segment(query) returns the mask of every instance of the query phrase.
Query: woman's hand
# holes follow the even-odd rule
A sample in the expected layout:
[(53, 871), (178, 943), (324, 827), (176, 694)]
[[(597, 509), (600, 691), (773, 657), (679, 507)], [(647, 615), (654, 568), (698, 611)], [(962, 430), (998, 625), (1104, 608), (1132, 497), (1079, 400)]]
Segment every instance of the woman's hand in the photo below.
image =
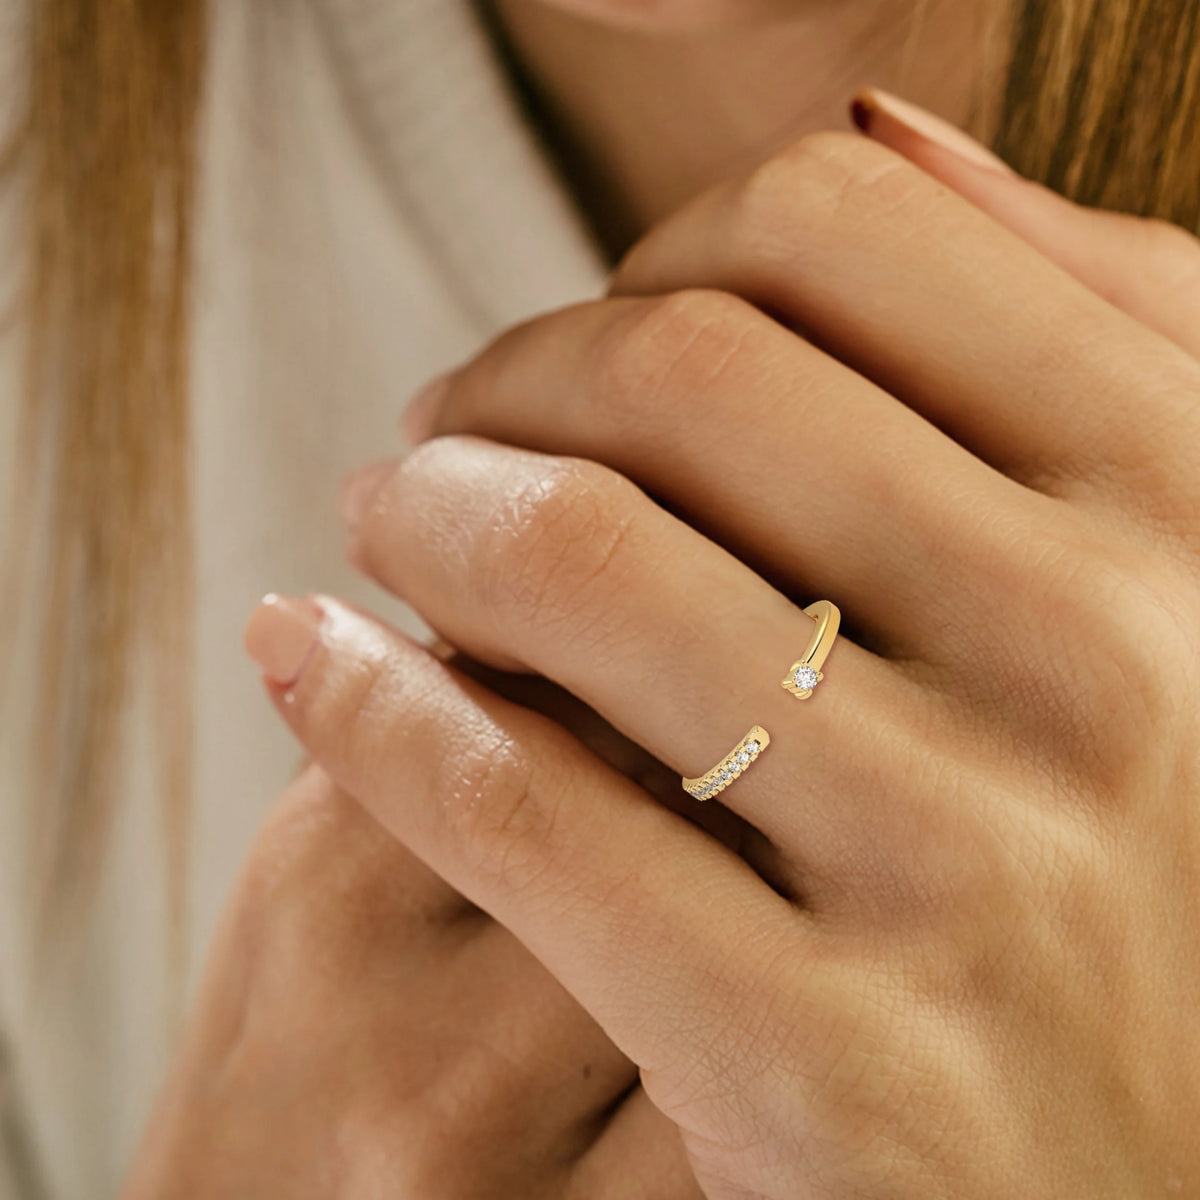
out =
[[(1180, 311), (1200, 309), (1200, 250), (1180, 232), (1082, 213), (990, 168), (926, 161), (1022, 230), (1025, 240), (894, 153), (864, 139), (822, 134), (693, 205), (646, 238), (618, 272), (615, 298), (551, 315), (502, 338), (424, 403), (433, 438), (400, 464), (371, 467), (349, 489), (354, 559), (461, 648), (494, 666), (554, 678), (681, 775), (699, 775), (755, 723), (771, 732), (771, 747), (720, 799), (756, 831), (737, 855), (606, 765), (550, 720), (494, 696), (381, 624), (328, 598), (261, 608), (248, 633), (281, 713), (312, 754), (406, 846), (526, 943), (637, 1065), (648, 1098), (676, 1124), (709, 1198), (1164, 1197), (1200, 1195), (1200, 483), (1200, 346)], [(835, 600), (845, 620), (815, 696), (800, 704), (778, 685), (813, 630), (793, 598)], [(1133, 263), (1158, 289), (1122, 274)]]
[(314, 766), (292, 784), (258, 841), (225, 918), (184, 1048), (124, 1193), (127, 1200), (283, 1200), (382, 1197), (446, 1200), (487, 1197), (599, 1200), (696, 1200), (700, 1195), (675, 1129), (638, 1090), (636, 1069), (522, 945), (417, 860)]

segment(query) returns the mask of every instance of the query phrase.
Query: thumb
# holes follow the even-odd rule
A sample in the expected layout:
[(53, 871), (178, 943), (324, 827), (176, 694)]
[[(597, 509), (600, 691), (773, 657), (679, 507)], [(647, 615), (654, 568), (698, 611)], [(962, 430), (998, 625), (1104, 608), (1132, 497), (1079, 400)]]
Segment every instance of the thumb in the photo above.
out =
[(850, 108), (855, 125), (867, 135), (897, 152), (1015, 232), (1094, 291), (1146, 325), (1163, 334), (1195, 356), (1200, 358), (1200, 242), (1183, 228), (1167, 222), (1082, 207), (1039, 184), (1022, 178), (982, 145), (957, 128), (925, 110), (878, 89), (869, 89), (856, 95)]

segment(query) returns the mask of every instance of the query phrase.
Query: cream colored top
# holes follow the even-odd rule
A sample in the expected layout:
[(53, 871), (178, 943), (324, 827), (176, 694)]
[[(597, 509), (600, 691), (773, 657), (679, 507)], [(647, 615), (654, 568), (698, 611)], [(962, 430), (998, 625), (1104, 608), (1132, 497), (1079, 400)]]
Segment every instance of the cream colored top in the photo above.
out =
[[(462, 359), (496, 330), (531, 313), (598, 292), (604, 275), (600, 260), (516, 109), (491, 49), (466, 0), (213, 0), (214, 35), (204, 129), (194, 332), (193, 440), (198, 562), (196, 805), (191, 840), (192, 986), (224, 897), (263, 814), (298, 763), (298, 749), (266, 701), (239, 642), (244, 619), (263, 591), (330, 590), (394, 615), (394, 606), (345, 567), (334, 499), (341, 474), (397, 442), (396, 419), (409, 393), (430, 376)], [(0, 721), (0, 1024), (8, 1052), (0, 1055), (0, 1200), (98, 1200), (115, 1195), (170, 1054), (162, 857), (154, 786), (137, 752), (83, 959), (73, 974), (34, 1003), (21, 968), (19, 866), (28, 796), (23, 755), (30, 729), (22, 684), (36, 670), (32, 639), (23, 637)], [(0, 410), (8, 423), (17, 404), (16, 347), (11, 336), (0, 339)], [(0, 46), (21, 42), (9, 36), (30, 0), (0, 0)], [(6, 244), (1, 279), (9, 297), (14, 249)]]

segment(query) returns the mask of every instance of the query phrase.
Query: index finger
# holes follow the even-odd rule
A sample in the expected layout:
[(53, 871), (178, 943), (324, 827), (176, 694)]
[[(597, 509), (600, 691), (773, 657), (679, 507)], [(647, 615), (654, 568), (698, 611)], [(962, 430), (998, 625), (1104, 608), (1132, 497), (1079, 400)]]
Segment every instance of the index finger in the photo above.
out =
[(766, 1063), (747, 1051), (744, 1028), (763, 999), (779, 991), (768, 978), (781, 962), (814, 957), (817, 934), (808, 917), (767, 886), (742, 859), (596, 758), (553, 721), (503, 700), (391, 629), (327, 596), (315, 602), (273, 599), (258, 607), (246, 631), (247, 648), (268, 674), (268, 688), (279, 712), (318, 764), (448, 883), (511, 930), (597, 1020), (620, 1049), (641, 1068), (670, 1082), (700, 1076), (750, 1089)]

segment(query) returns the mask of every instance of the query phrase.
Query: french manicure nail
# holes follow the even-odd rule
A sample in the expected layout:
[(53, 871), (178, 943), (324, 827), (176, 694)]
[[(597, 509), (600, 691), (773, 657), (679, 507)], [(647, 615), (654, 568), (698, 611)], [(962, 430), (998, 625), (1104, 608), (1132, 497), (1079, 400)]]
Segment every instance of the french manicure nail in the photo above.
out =
[(434, 431), (438, 410), (449, 389), (454, 372), (450, 372), (434, 379), (419, 390), (406, 407), (401, 420), (402, 431), (409, 444), (415, 445), (428, 439)]
[(861, 131), (885, 144), (891, 144), (891, 134), (896, 126), (950, 151), (971, 164), (1013, 177), (1016, 173), (1001, 159), (976, 140), (949, 122), (913, 104), (880, 89), (870, 88), (855, 96), (851, 105), (851, 116), (854, 123)]
[(314, 601), (269, 593), (262, 600), (249, 619), (244, 634), (245, 649), (267, 677), (279, 686), (290, 687), (297, 682), (319, 642), (324, 613)]
[(394, 471), (397, 464), (395, 459), (389, 459), (367, 465), (346, 476), (342, 483), (339, 498), (339, 509), (342, 520), (351, 534), (355, 533), (363, 523), (384, 483)]

